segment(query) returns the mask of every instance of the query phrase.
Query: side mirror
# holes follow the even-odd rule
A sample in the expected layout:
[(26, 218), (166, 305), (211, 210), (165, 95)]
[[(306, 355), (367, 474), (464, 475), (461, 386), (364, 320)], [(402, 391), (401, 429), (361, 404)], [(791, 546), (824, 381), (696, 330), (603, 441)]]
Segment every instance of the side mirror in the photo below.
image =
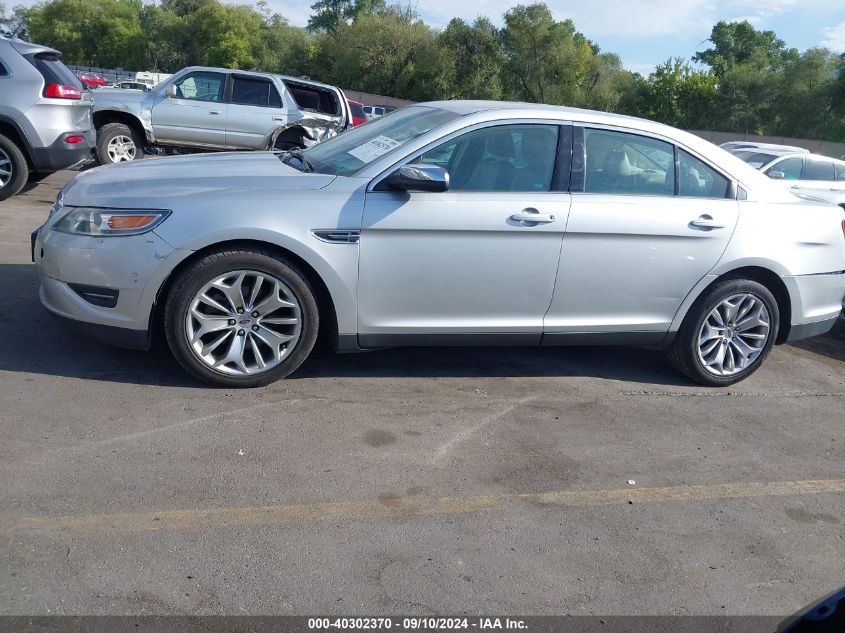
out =
[(383, 183), (390, 188), (403, 191), (444, 192), (449, 189), (449, 175), (446, 169), (438, 166), (430, 165), (409, 164), (401, 167), (384, 179)]
[(786, 177), (785, 176), (784, 172), (780, 171), (768, 171), (768, 176), (773, 179), (783, 179)]
[(171, 85), (166, 86), (163, 92), (163, 96), (166, 98), (174, 98), (176, 95), (176, 86), (173, 84), (169, 84)]

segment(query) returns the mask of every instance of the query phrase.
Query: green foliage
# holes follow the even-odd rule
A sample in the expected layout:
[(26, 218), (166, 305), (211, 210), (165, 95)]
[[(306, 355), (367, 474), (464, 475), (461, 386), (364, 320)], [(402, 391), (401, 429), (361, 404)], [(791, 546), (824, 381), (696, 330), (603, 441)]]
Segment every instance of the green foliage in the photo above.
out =
[(712, 28), (708, 46), (689, 60), (672, 57), (646, 77), (625, 70), (618, 56), (602, 50), (578, 31), (571, 20), (557, 21), (544, 3), (517, 5), (505, 13), (501, 30), (485, 16), (468, 23), (456, 17), (442, 31), (429, 27), (406, 5), (385, 5), (385, 0), (315, 0), (307, 29), (291, 26), (283, 16), (271, 11), (266, 0), (248, 4), (229, 4), (221, 0), (161, 0), (157, 4), (136, 0), (42, 0), (31, 8), (18, 6), (10, 13), (8, 1), (0, 1), (0, 28), (61, 50), (68, 62), (84, 65), (173, 72), (187, 65), (211, 65), (304, 75), (352, 89), (414, 100), (450, 98), (524, 100), (620, 112), (650, 118), (684, 128), (734, 131), (845, 141), (845, 59), (821, 48), (802, 52), (789, 48), (772, 31), (759, 31), (747, 22), (719, 22)]

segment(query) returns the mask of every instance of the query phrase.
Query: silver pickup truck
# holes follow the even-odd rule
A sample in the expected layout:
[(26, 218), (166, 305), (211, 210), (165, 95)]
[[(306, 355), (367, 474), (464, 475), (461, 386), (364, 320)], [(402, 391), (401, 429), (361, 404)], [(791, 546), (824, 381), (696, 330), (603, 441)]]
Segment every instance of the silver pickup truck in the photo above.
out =
[(96, 156), (102, 165), (141, 158), (145, 148), (156, 153), (204, 150), (255, 150), (304, 148), (331, 137), (352, 126), (352, 117), (343, 91), (339, 88), (308, 80), (265, 73), (206, 67), (189, 67), (178, 72), (147, 92), (102, 88), (94, 92), (93, 122), (97, 132)]

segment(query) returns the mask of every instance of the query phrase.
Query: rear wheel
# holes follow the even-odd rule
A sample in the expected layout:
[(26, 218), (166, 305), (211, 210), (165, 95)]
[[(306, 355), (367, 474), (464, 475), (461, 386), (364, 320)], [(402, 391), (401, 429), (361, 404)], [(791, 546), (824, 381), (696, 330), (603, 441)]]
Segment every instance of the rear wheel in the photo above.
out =
[(96, 153), (99, 163), (105, 165), (140, 159), (143, 154), (143, 139), (137, 131), (122, 123), (109, 123), (97, 129), (97, 138)]
[(189, 373), (209, 384), (228, 387), (261, 387), (290, 374), (306, 359), (314, 345), (319, 327), (317, 303), (306, 276), (292, 263), (266, 250), (239, 250), (213, 252), (198, 260), (181, 272), (168, 293), (164, 318), (166, 336), (171, 349), (177, 359)]
[(25, 156), (17, 145), (6, 136), (0, 135), (0, 200), (4, 200), (13, 196), (20, 192), (27, 182), (29, 171)]
[(771, 350), (777, 337), (779, 326), (779, 312), (777, 303), (770, 291), (758, 282), (746, 279), (729, 279), (713, 285), (693, 304), (668, 352), (670, 361), (680, 371), (696, 382), (709, 386), (727, 386), (743, 380), (757, 370)]

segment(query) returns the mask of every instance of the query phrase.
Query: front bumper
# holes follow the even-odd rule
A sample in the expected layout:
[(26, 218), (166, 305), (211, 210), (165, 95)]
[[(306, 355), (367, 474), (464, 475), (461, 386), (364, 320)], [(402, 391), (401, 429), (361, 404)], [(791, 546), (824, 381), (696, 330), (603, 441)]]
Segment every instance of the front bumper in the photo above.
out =
[[(54, 314), (77, 322), (95, 338), (107, 343), (128, 347), (144, 349), (149, 347), (150, 316), (157, 292), (172, 267), (171, 257), (178, 259), (173, 248), (153, 232), (135, 236), (99, 238), (71, 235), (43, 228), (33, 236), (33, 257), (41, 285), (39, 293), (42, 305)], [(101, 288), (100, 297), (104, 294), (116, 295), (116, 301), (97, 301), (97, 295), (90, 291)]]

